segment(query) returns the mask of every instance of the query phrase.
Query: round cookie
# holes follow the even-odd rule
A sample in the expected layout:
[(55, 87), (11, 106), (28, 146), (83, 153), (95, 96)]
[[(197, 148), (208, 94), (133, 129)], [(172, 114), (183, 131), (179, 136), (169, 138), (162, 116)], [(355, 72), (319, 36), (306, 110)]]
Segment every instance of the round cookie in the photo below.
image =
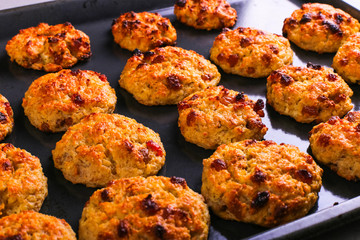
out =
[(147, 176), (156, 174), (164, 164), (166, 154), (162, 143), (158, 134), (134, 120), (118, 114), (100, 114), (96, 113), (87, 116), (78, 123), (67, 130), (60, 141), (56, 143), (56, 148), (52, 151), (55, 167), (59, 169), (63, 172), (65, 178), (73, 183), (82, 183), (89, 187), (101, 187), (106, 185), (109, 181), (119, 178), (138, 176)]
[(293, 60), (293, 51), (291, 50), (289, 41), (285, 38), (281, 36), (263, 31), (252, 28), (246, 28), (240, 27), (234, 30), (226, 30), (216, 37), (210, 52), (210, 59), (227, 73), (236, 74), (241, 76), (255, 78), (266, 77), (273, 71), (285, 65), (291, 64)]
[(214, 149), (222, 144), (239, 141), (246, 139), (254, 139), (261, 140), (267, 131), (267, 127), (262, 123), (261, 119), (264, 115), (263, 109), (265, 103), (260, 99), (255, 102), (249, 99), (247, 95), (226, 88), (221, 86), (210, 87), (202, 91), (197, 92), (187, 97), (182, 101), (178, 105), (179, 116), (178, 123), (182, 134), (187, 141), (207, 149)]
[(15, 147), (9, 143), (0, 144), (0, 190), (1, 194), (0, 199), (0, 217), (29, 210), (39, 211), (45, 198), (46, 198), (48, 192), (47, 187), (47, 178), (44, 176), (41, 165), (40, 160), (26, 151)]
[(226, 27), (231, 27), (235, 25), (237, 18), (237, 13), (235, 9), (231, 7), (229, 3), (225, 0), (177, 0), (174, 7), (174, 13), (179, 21), (189, 26), (193, 27), (197, 29), (204, 29), (208, 30), (215, 29), (220, 29)]
[(146, 12), (136, 13), (132, 11), (122, 14), (118, 19), (114, 20), (112, 27), (112, 33), (114, 37), (114, 41), (122, 47), (131, 51), (138, 49), (142, 51), (147, 51), (154, 48), (167, 45), (174, 45), (176, 42), (177, 36), (175, 28), (172, 25), (169, 19), (163, 17), (157, 13), (152, 13)]
[(88, 36), (80, 30), (76, 30), (69, 22), (63, 24), (49, 25), (46, 23), (40, 23), (38, 26), (20, 30), (19, 34), (15, 35), (6, 45), (6, 49), (11, 61), (16, 61), (20, 66), (37, 70), (43, 70), (49, 72), (53, 72), (58, 71), (64, 68), (69, 68), (76, 64), (80, 60), (85, 60), (91, 56), (90, 41)]
[(14, 125), (13, 112), (9, 102), (4, 96), (0, 94), (0, 141), (2, 141), (7, 135), (11, 133)]
[(76, 240), (76, 236), (74, 232), (66, 221), (55, 217), (31, 211), (26, 211), (19, 213), (4, 217), (0, 219), (0, 239), (9, 240), (52, 240), (57, 239)]
[(284, 144), (277, 144), (272, 141), (243, 140), (244, 141), (222, 145), (207, 159), (203, 160), (202, 186), (201, 191), (209, 207), (220, 217), (229, 220), (234, 220), (261, 225), (267, 227), (271, 227), (289, 222), (306, 215), (316, 202), (322, 183), (322, 169), (318, 166), (310, 155), (302, 152), (295, 146)]
[(79, 240), (116, 239), (122, 238), (127, 239), (148, 239), (152, 240), (159, 239), (207, 239), (210, 219), (208, 209), (202, 196), (189, 188), (183, 178), (171, 177), (154, 176), (149, 178), (137, 177), (115, 180), (110, 183), (107, 187), (96, 191), (90, 198), (83, 210), (79, 225)]
[(318, 3), (304, 3), (301, 8), (294, 11), (290, 17), (285, 19), (282, 31), (284, 36), (301, 48), (305, 50), (311, 50), (319, 53), (336, 52), (342, 43), (352, 34), (360, 30), (360, 25), (358, 21), (347, 13), (330, 5)]
[(62, 70), (56, 73), (49, 73), (35, 80), (30, 86), (26, 93), (22, 104), (25, 114), (29, 119), (32, 125), (42, 131), (49, 132), (53, 132), (66, 131), (68, 127), (79, 122), (84, 117), (92, 113), (111, 113), (115, 110), (116, 98), (115, 91), (108, 82), (106, 76), (90, 70), (70, 70)]
[(328, 166), (340, 176), (348, 180), (358, 181), (360, 178), (360, 148), (359, 150), (360, 142), (360, 112), (350, 112), (342, 119), (336, 116), (332, 117), (326, 122), (315, 126), (310, 132), (309, 140), (312, 153), (317, 160), (318, 161)]
[(161, 105), (176, 104), (187, 96), (197, 91), (204, 89), (209, 86), (216, 86), (220, 80), (220, 75), (216, 66), (202, 56), (191, 50), (187, 50), (177, 47), (168, 46), (163, 48), (157, 48), (152, 51), (143, 53), (139, 51), (135, 51), (134, 55), (127, 62), (121, 74), (119, 81), (120, 86), (132, 94), (137, 101), (145, 105)]
[(340, 75), (349, 83), (356, 83), (360, 84), (360, 33), (356, 33), (347, 38), (347, 39), (341, 46), (334, 57), (332, 66), (336, 71)]
[(267, 79), (267, 103), (273, 107), (280, 114), (289, 116), (302, 123), (321, 122), (326, 121), (332, 116), (343, 116), (353, 108), (350, 97), (353, 95), (353, 92), (342, 78), (338, 75), (334, 73), (332, 69), (322, 66), (308, 63), (306, 67), (285, 66), (273, 72)]

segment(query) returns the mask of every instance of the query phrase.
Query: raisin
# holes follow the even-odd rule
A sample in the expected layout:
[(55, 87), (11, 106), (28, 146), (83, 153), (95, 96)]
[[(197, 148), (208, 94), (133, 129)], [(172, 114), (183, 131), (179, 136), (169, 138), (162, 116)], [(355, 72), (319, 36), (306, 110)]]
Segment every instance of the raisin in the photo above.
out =
[(48, 42), (51, 43), (56, 43), (60, 40), (58, 38), (54, 37), (48, 37)]
[(145, 60), (150, 58), (151, 56), (155, 55), (155, 52), (151, 51), (147, 51), (143, 53), (144, 57)]
[(260, 183), (265, 181), (266, 179), (266, 174), (261, 171), (257, 169), (254, 174), (254, 175), (251, 176), (251, 181), (255, 182), (256, 183)]
[(296, 171), (296, 174), (301, 181), (309, 184), (312, 182), (313, 178), (312, 174), (310, 172), (305, 169), (301, 169)]
[(337, 80), (337, 78), (336, 74), (333, 74), (331, 73), (327, 75), (328, 80), (332, 82)]
[(215, 169), (217, 172), (218, 170), (218, 172), (222, 170), (227, 169), (227, 165), (226, 164), (223, 160), (220, 159), (216, 159), (211, 163), (210, 167)]
[(261, 56), (261, 60), (264, 62), (265, 66), (269, 66), (271, 62), (272, 56), (271, 54), (267, 53), (266, 53)]
[(256, 143), (258, 142), (254, 139), (249, 140), (251, 139), (245, 141), (245, 146), (247, 146), (251, 145), (255, 143)]
[(279, 50), (277, 46), (271, 45), (269, 47), (271, 51), (275, 54), (278, 54), (279, 52)]
[(140, 50), (136, 48), (136, 49), (133, 50), (132, 53), (133, 56), (140, 56), (144, 53), (140, 52), (142, 51)]
[(318, 108), (315, 106), (304, 106), (302, 110), (303, 115), (304, 114), (307, 114), (313, 116), (319, 115), (318, 114)]
[(111, 201), (110, 193), (108, 189), (105, 189), (101, 191), (100, 196), (101, 194), (101, 198), (104, 202), (108, 202)]
[(180, 111), (191, 107), (192, 106), (185, 101), (182, 102), (179, 102), (177, 105), (178, 110)]
[(334, 14), (335, 20), (335, 21), (337, 24), (341, 24), (344, 20), (341, 14), (337, 13)]
[(336, 123), (339, 119), (339, 117), (337, 116), (332, 116), (328, 121), (329, 124), (332, 125), (336, 124)]
[(274, 212), (275, 218), (281, 218), (287, 215), (288, 209), (287, 205), (283, 205), (281, 206), (276, 206), (275, 210)]
[(310, 62), (307, 63), (307, 68), (311, 68), (315, 70), (320, 70), (322, 66), (320, 65), (314, 64)]
[(246, 128), (253, 130), (254, 129), (262, 129), (264, 126), (264, 124), (260, 121), (256, 119), (249, 119), (247, 123), (246, 124)]
[(141, 205), (142, 209), (148, 213), (148, 214), (152, 215), (156, 214), (156, 213), (159, 209), (159, 208), (158, 204), (154, 201), (152, 200), (152, 196), (150, 193), (146, 198), (141, 201)]
[(358, 124), (355, 128), (356, 133), (357, 132), (360, 132), (360, 124)]
[(285, 86), (289, 86), (292, 82), (294, 82), (293, 78), (286, 74), (280, 73), (279, 71), (280, 77), (281, 75), (280, 79), (280, 83)]
[(82, 95), (77, 94), (73, 94), (72, 97), (71, 96), (73, 102), (78, 105), (82, 105), (84, 102), (84, 101), (81, 96)]
[(157, 224), (154, 227), (154, 231), (156, 236), (162, 240), (164, 239), (164, 235), (166, 234), (166, 230), (165, 227), (161, 226), (163, 225)]
[(221, 61), (225, 60), (225, 54), (221, 53), (219, 55), (218, 53), (217, 60), (221, 62)]
[(163, 152), (161, 147), (156, 143), (152, 140), (150, 140), (146, 142), (146, 146), (153, 151), (157, 152), (156, 153), (156, 156), (163, 156)]
[(229, 55), (229, 56), (227, 60), (230, 65), (230, 67), (234, 67), (237, 63), (239, 59), (239, 58), (238, 54), (233, 54)]
[(333, 34), (339, 34), (337, 35), (342, 36), (343, 33), (342, 32), (338, 25), (330, 21), (324, 20), (323, 20), (322, 24), (326, 26)]
[(310, 155), (306, 155), (305, 157), (306, 159), (306, 163), (311, 164), (313, 163), (313, 159)]
[(329, 99), (327, 97), (323, 95), (319, 95), (317, 98), (318, 101), (323, 102)]
[(309, 13), (305, 13), (302, 17), (300, 21), (300, 24), (304, 24), (311, 21), (311, 14)]
[(162, 55), (157, 55), (159, 56), (154, 57), (151, 63), (152, 64), (161, 63), (165, 61), (165, 57)]
[(198, 115), (195, 111), (191, 110), (189, 114), (187, 116), (187, 125), (190, 126), (195, 122), (196, 118)]
[(346, 116), (347, 120), (350, 122), (355, 122), (356, 120), (357, 119), (355, 114), (353, 113), (355, 112), (349, 112)]
[(186, 185), (186, 180), (184, 178), (178, 177), (173, 176), (172, 178), (171, 176), (170, 182), (174, 184), (179, 184), (183, 186), (184, 188)]
[(177, 0), (175, 4), (180, 7), (184, 7), (186, 4), (186, 0)]
[(11, 170), (12, 169), (12, 165), (10, 161), (9, 160), (5, 160), (2, 164), (2, 169), (5, 171)]
[(6, 240), (23, 240), (22, 236), (20, 234), (16, 234), (18, 235), (9, 236), (3, 239)]
[(240, 46), (243, 48), (250, 46), (252, 43), (252, 39), (250, 38), (244, 37), (242, 38), (241, 38), (240, 42)]
[(119, 237), (122, 238), (126, 237), (129, 233), (129, 225), (127, 221), (125, 220), (121, 220), (123, 221), (120, 221), (117, 228), (117, 232)]
[(296, 19), (292, 18), (291, 17), (288, 21), (288, 23), (291, 28), (298, 24), (298, 21)]
[(255, 72), (255, 68), (251, 67), (248, 67), (246, 71), (248, 74), (254, 74)]
[(182, 87), (182, 85), (180, 79), (179, 80), (178, 76), (172, 74), (167, 77), (167, 87), (170, 89), (176, 90), (180, 90)]
[(211, 80), (213, 78), (211, 74), (203, 74), (205, 75), (201, 75), (201, 79), (205, 81)]
[(7, 117), (4, 113), (0, 112), (0, 123), (3, 124), (7, 122)]
[(318, 144), (324, 147), (328, 146), (331, 139), (332, 138), (328, 135), (323, 133), (321, 134), (320, 135), (318, 139)]
[(238, 93), (235, 97), (235, 99), (238, 103), (240, 101), (244, 101), (245, 99), (244, 93), (242, 92), (240, 93)]
[(146, 165), (150, 160), (149, 152), (147, 148), (142, 148), (144, 149), (140, 149), (139, 152), (141, 154), (142, 158)]
[(264, 101), (262, 99), (258, 99), (255, 104), (253, 109), (256, 113), (257, 112), (263, 109), (264, 107)]
[(271, 194), (267, 191), (262, 191), (264, 192), (258, 192), (254, 199), (252, 200), (251, 205), (252, 208), (260, 208), (264, 206), (266, 206), (264, 205), (268, 202), (270, 195)]
[(340, 60), (339, 63), (341, 66), (346, 66), (348, 63), (348, 59), (346, 58), (344, 58)]
[(197, 99), (200, 97), (196, 94), (195, 94), (188, 100), (192, 101)]

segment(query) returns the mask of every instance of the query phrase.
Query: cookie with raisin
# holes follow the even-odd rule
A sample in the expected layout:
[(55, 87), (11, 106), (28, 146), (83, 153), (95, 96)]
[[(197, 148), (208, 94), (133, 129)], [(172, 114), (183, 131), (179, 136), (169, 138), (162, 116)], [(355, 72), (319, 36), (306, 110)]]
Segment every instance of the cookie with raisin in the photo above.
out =
[(287, 66), (281, 68), (273, 72), (267, 79), (267, 103), (273, 107), (280, 114), (289, 116), (302, 123), (321, 122), (327, 121), (331, 116), (343, 116), (354, 107), (350, 98), (354, 93), (344, 80), (330, 68), (324, 66), (308, 63), (307, 67)]
[(243, 140), (239, 142), (222, 145), (208, 158), (203, 160), (202, 186), (201, 191), (209, 207), (221, 218), (255, 224), (267, 227), (271, 227), (283, 224), (305, 216), (318, 200), (318, 193), (322, 184), (322, 169), (318, 166), (310, 155), (302, 152), (295, 146), (286, 144), (277, 144), (272, 141)]
[(159, 135), (152, 130), (137, 122), (133, 119), (117, 114), (93, 113), (82, 119), (79, 123), (72, 126), (67, 130), (52, 152), (55, 167), (61, 170), (65, 178), (73, 183), (79, 183), (84, 184), (89, 187), (103, 187), (111, 180), (125, 177), (144, 176), (155, 175), (165, 163), (165, 151)]
[(230, 90), (222, 86), (215, 86), (195, 93), (187, 97), (178, 104), (178, 113), (179, 111), (178, 125), (182, 134), (187, 141), (207, 149), (214, 149), (223, 144), (249, 139), (261, 140), (267, 131), (267, 127), (262, 123), (261, 119), (264, 115), (263, 109), (265, 103), (260, 99), (255, 102), (243, 93)]
[(134, 51), (134, 55), (127, 62), (121, 74), (119, 81), (120, 86), (132, 94), (139, 103), (146, 105), (167, 105), (176, 104), (192, 93), (204, 89), (209, 86), (216, 86), (220, 80), (220, 75), (216, 66), (202, 56), (191, 50), (187, 50), (177, 47), (168, 46), (163, 48), (157, 48), (149, 52)]
[(105, 75), (89, 70), (70, 70), (66, 69), (55, 73), (49, 73), (33, 81), (29, 88), (25, 93), (22, 104), (25, 113), (32, 125), (42, 131), (49, 132), (55, 132), (66, 131), (71, 126), (77, 123), (86, 116), (92, 113), (112, 113), (115, 108), (117, 98), (114, 90), (110, 85)]
[(68, 22), (63, 24), (49, 25), (46, 23), (40, 23), (38, 26), (20, 30), (20, 32), (7, 42), (6, 49), (11, 61), (14, 61), (21, 66), (25, 68), (29, 68), (37, 70), (43, 70), (49, 72), (53, 72), (58, 71), (64, 68), (69, 68), (76, 64), (79, 61), (87, 59), (91, 56), (90, 40), (88, 36), (83, 32), (74, 28), (75, 27)]
[(183, 23), (196, 29), (204, 29), (206, 30), (219, 29), (227, 27), (232, 27), (235, 25), (237, 18), (237, 13), (235, 9), (231, 7), (229, 3), (225, 0), (177, 0), (174, 7), (174, 13), (179, 21)]
[(210, 217), (207, 207), (202, 196), (189, 188), (184, 178), (174, 177), (151, 176), (146, 178), (142, 177), (125, 178), (112, 181), (104, 188), (96, 191), (90, 198), (83, 210), (79, 226), (79, 239), (84, 240), (113, 239), (191, 239), (205, 240), (208, 236)]
[(12, 132), (14, 124), (13, 113), (13, 111), (8, 100), (2, 95), (0, 93), (0, 141), (1, 141), (8, 135)]
[(144, 12), (138, 13), (132, 11), (122, 14), (120, 17), (113, 21), (113, 24), (111, 29), (114, 39), (114, 41), (122, 47), (131, 51), (138, 49), (142, 51), (147, 51), (159, 47), (169, 45), (173, 45), (176, 43), (177, 35), (175, 29), (168, 18), (163, 17), (157, 13)]
[(317, 161), (328, 166), (340, 176), (348, 180), (357, 181), (360, 179), (360, 152), (359, 148), (360, 140), (360, 111), (353, 111), (355, 112), (350, 112), (342, 119), (336, 116), (332, 117), (326, 122), (313, 127), (313, 128), (310, 132), (309, 140), (312, 153)]
[(350, 35), (359, 31), (360, 27), (358, 20), (342, 10), (327, 4), (315, 3), (304, 3), (301, 8), (294, 11), (291, 15), (291, 17), (285, 19), (282, 31), (284, 36), (301, 48), (305, 50), (309, 50), (321, 53), (327, 53), (336, 52), (340, 46)]
[(227, 73), (235, 74), (246, 77), (257, 78), (266, 77), (273, 71), (285, 65), (291, 64), (293, 60), (293, 52), (287, 39), (279, 35), (252, 28), (246, 28), (240, 27), (234, 30), (225, 29), (221, 34), (216, 37), (210, 52), (210, 59)]

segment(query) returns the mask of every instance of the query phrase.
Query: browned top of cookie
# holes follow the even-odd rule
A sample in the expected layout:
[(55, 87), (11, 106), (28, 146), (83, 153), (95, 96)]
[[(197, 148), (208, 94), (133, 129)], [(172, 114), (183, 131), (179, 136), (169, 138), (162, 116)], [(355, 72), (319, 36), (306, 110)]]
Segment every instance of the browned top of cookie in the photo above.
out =
[(6, 50), (12, 61), (16, 61), (20, 65), (26, 68), (31, 68), (37, 70), (42, 70), (50, 72), (58, 71), (64, 68), (69, 68), (78, 62), (78, 60), (83, 60), (88, 58), (91, 56), (90, 43), (89, 37), (81, 31), (74, 28), (68, 21), (67, 23), (54, 25), (49, 25), (46, 23), (40, 23), (38, 26), (20, 30), (19, 34), (15, 35), (6, 45)]

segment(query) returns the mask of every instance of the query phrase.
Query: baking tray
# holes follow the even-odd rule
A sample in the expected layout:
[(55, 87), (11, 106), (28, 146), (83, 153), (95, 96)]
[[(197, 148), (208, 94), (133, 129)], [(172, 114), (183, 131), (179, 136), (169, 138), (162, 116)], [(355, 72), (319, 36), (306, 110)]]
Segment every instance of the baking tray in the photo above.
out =
[[(24, 114), (21, 104), (25, 92), (33, 80), (45, 74), (45, 72), (25, 69), (10, 61), (5, 51), (6, 42), (21, 29), (36, 25), (40, 22), (56, 24), (68, 21), (89, 35), (93, 54), (90, 60), (76, 65), (72, 69), (89, 69), (105, 74), (111, 85), (116, 91), (118, 100), (115, 112), (135, 119), (159, 133), (164, 144), (167, 153), (166, 162), (158, 175), (183, 177), (194, 191), (200, 192), (201, 184), (202, 160), (210, 156), (213, 151), (203, 149), (185, 141), (177, 126), (177, 106), (159, 106), (149, 107), (141, 105), (128, 93), (120, 88), (117, 81), (125, 64), (131, 53), (115, 44), (110, 31), (112, 20), (127, 11), (148, 11), (157, 12), (170, 19), (177, 30), (178, 36), (177, 46), (194, 50), (208, 58), (212, 44), (219, 31), (210, 31), (196, 30), (177, 22), (173, 12), (174, 1), (148, 0), (100, 0), (65, 0), (0, 11), (0, 92), (9, 100), (14, 111), (15, 125), (13, 133), (4, 140), (26, 150), (40, 158), (45, 174), (48, 178), (49, 195), (44, 202), (41, 212), (65, 219), (77, 233), (83, 206), (95, 190), (79, 184), (75, 185), (64, 179), (62, 173), (53, 166), (51, 151), (63, 133), (53, 134), (43, 133), (33, 127)], [(308, 215), (294, 222), (272, 229), (267, 229), (255, 225), (223, 220), (212, 214), (209, 239), (289, 239), (306, 238), (314, 234), (360, 218), (360, 184), (346, 181), (323, 165), (323, 182), (318, 201)], [(305, 2), (298, 0), (239, 0), (229, 1), (238, 13), (238, 20), (235, 26), (254, 27), (281, 35), (283, 20)], [(267, 105), (263, 121), (269, 129), (264, 139), (296, 145), (304, 152), (309, 152), (308, 133), (314, 125), (298, 123), (289, 117), (280, 115)], [(266, 78), (252, 79), (226, 74), (219, 69), (222, 75), (221, 84), (228, 88), (244, 92), (255, 100), (260, 98), (266, 101)], [(333, 54), (318, 54), (301, 50), (292, 44), (294, 52), (294, 65), (303, 66), (308, 62), (331, 66)], [(344, 9), (359, 19), (360, 15), (359, 11), (343, 1), (331, 1), (332, 5)], [(350, 85), (354, 92), (353, 101), (355, 111), (360, 109), (360, 86)]]

